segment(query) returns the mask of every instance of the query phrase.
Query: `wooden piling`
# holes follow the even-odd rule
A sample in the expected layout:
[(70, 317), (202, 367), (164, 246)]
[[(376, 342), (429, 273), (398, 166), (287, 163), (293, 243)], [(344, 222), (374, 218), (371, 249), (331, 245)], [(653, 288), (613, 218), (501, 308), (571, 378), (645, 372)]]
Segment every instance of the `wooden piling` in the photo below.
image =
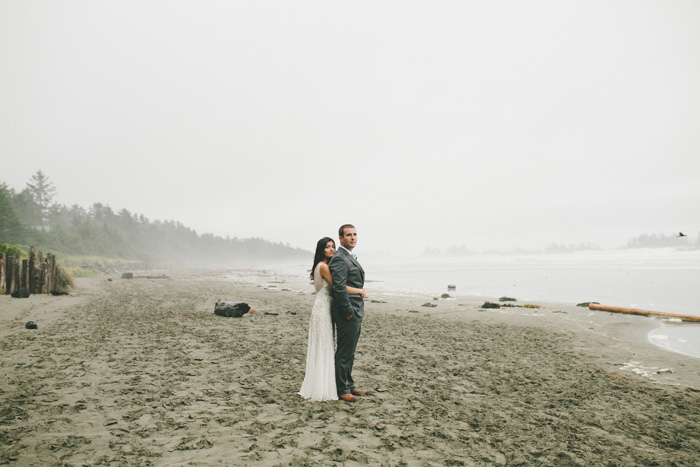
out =
[(40, 270), (41, 270), (40, 280), (40, 284), (38, 293), (41, 294), (45, 294), (47, 289), (46, 285), (47, 273), (47, 266), (46, 262), (41, 262)]
[(0, 295), (8, 293), (6, 291), (6, 253), (0, 253)]
[(28, 286), (29, 269), (28, 264), (28, 260), (26, 259), (22, 259), (21, 261), (20, 276), (20, 287), (23, 288), (27, 288)]
[(10, 293), (17, 292), (20, 286), (20, 277), (21, 261), (19, 255), (13, 255), (12, 281), (12, 285)]
[(34, 246), (31, 246), (29, 253), (29, 272), (28, 283), (27, 287), (29, 288), (30, 293), (35, 293), (36, 287), (35, 285), (36, 281), (36, 251)]
[(47, 288), (46, 293), (49, 294), (56, 291), (57, 264), (55, 255), (51, 254), (47, 254), (47, 265), (48, 271)]
[(21, 288), (27, 288), (30, 294), (50, 294), (58, 291), (59, 284), (58, 263), (55, 254), (47, 254), (45, 260), (42, 252), (31, 246), (28, 259), (22, 259), (17, 255), (10, 256), (4, 253), (0, 253), (0, 294), (11, 294)]

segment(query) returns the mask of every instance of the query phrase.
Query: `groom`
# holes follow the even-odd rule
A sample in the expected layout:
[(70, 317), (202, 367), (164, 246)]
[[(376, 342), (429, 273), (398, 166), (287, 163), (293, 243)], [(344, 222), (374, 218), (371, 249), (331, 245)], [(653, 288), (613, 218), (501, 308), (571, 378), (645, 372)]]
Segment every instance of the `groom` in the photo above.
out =
[(335, 356), (335, 366), (336, 382), (339, 398), (347, 402), (353, 402), (357, 400), (355, 396), (368, 394), (370, 392), (356, 388), (352, 376), (352, 372), (355, 351), (360, 334), (362, 320), (364, 316), (364, 304), (362, 295), (348, 295), (346, 286), (363, 289), (364, 283), (364, 271), (354, 256), (352, 252), (357, 242), (357, 231), (353, 225), (345, 224), (339, 228), (340, 247), (329, 263), (333, 283), (332, 294), (333, 298), (331, 307), (332, 319), (336, 328), (337, 336), (337, 346)]

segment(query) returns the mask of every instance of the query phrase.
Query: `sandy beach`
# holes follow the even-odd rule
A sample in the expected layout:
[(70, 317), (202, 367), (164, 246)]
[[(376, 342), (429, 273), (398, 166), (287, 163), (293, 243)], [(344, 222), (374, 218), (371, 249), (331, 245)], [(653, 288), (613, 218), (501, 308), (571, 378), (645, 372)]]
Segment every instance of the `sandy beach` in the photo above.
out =
[[(76, 291), (67, 297), (33, 296), (22, 300), (0, 295), (0, 437), (0, 462), (21, 465), (131, 464), (135, 465), (342, 464), (425, 465), (540, 464), (573, 465), (698, 465), (700, 455), (700, 360), (660, 349), (647, 342), (646, 333), (659, 325), (654, 319), (597, 312), (541, 302), (542, 308), (481, 309), (479, 303), (412, 295), (369, 294), (354, 374), (357, 382), (374, 393), (353, 404), (338, 402), (311, 403), (296, 394), (303, 380), (307, 324), (314, 296), (308, 283), (279, 281), (273, 273), (261, 273), (258, 282), (234, 280), (257, 272), (167, 270), (170, 280), (78, 278)], [(257, 312), (239, 319), (214, 316), (216, 299), (246, 301)], [(29, 319), (38, 323), (38, 330), (24, 329)], [(427, 300), (438, 306), (422, 307)]]

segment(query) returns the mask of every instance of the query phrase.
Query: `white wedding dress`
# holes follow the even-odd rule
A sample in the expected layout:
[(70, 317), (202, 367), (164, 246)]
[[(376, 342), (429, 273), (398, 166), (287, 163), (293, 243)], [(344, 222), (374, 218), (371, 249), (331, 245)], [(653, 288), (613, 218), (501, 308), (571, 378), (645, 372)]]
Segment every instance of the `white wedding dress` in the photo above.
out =
[(334, 345), (331, 312), (331, 286), (321, 276), (319, 271), (320, 267), (320, 262), (314, 273), (314, 284), (317, 294), (311, 313), (309, 328), (305, 377), (299, 394), (305, 398), (313, 401), (338, 400), (335, 378), (334, 354), (335, 350)]

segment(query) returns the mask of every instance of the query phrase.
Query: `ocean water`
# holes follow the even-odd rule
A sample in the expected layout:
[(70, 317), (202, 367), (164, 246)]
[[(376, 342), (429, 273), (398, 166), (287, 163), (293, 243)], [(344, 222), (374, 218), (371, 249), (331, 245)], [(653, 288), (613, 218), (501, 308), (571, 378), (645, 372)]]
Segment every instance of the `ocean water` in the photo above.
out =
[[(523, 301), (553, 302), (571, 304), (594, 301), (607, 305), (700, 316), (700, 251), (678, 251), (671, 249), (648, 249), (575, 252), (555, 254), (524, 253), (520, 254), (486, 254), (455, 258), (440, 257), (386, 258), (365, 254), (358, 248), (359, 259), (366, 272), (366, 286), (368, 290), (439, 295), (446, 292), (448, 284), (456, 285), (456, 290), (449, 292), (451, 296), (468, 300), (493, 299), (505, 295)], [(700, 324), (687, 323), (669, 323), (659, 319), (659, 328), (649, 333), (649, 341), (666, 349), (700, 358)]]
[[(399, 291), (439, 295), (447, 291), (448, 283), (457, 286), (450, 294), (459, 298), (471, 299), (492, 298), (506, 295), (525, 301), (541, 301), (571, 304), (590, 301), (596, 301), (607, 305), (700, 316), (700, 251), (678, 251), (671, 249), (640, 249), (635, 250), (593, 251), (553, 254), (526, 254), (480, 255), (458, 258), (431, 258), (397, 259), (362, 258), (363, 266), (367, 272), (367, 287), (371, 290)], [(648, 333), (648, 341), (664, 349), (700, 358), (700, 323), (659, 321), (659, 327)]]
[(576, 252), (559, 254), (525, 254), (481, 255), (458, 258), (421, 258), (394, 260), (368, 257), (361, 260), (367, 273), (366, 278), (372, 289), (435, 294), (446, 292), (448, 283), (457, 286), (452, 295), (472, 298), (510, 296), (522, 300), (535, 300), (576, 304), (580, 302), (595, 301), (609, 305), (700, 316), (700, 251), (679, 252), (667, 249)]

